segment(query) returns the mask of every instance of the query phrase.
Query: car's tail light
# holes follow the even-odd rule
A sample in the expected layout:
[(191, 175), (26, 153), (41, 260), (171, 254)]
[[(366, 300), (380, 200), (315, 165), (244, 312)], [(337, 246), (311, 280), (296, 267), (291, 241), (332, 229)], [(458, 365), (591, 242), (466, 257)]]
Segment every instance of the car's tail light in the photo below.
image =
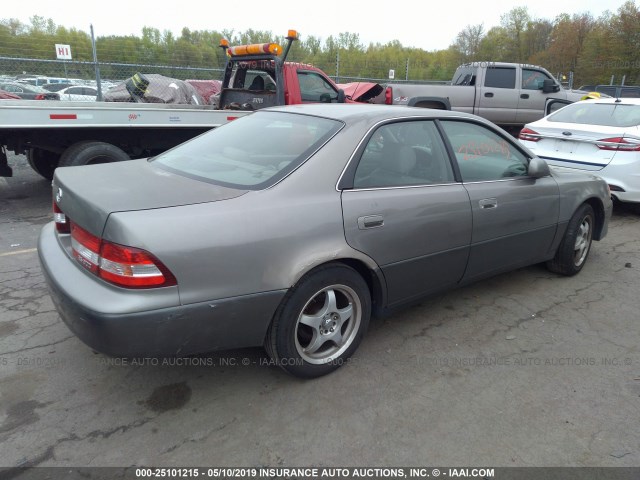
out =
[(170, 286), (178, 284), (175, 277), (158, 259), (148, 252), (137, 248), (116, 244), (100, 238), (86, 231), (71, 221), (72, 256), (85, 268), (105, 280), (118, 286), (129, 288), (148, 288)]
[(93, 273), (98, 274), (100, 259), (100, 248), (101, 242), (100, 238), (95, 236), (73, 223), (71, 223), (71, 241), (73, 257), (84, 267)]
[(521, 140), (529, 141), (534, 142), (538, 142), (541, 138), (539, 133), (531, 129), (527, 128), (523, 128), (520, 132), (518, 138)]
[(393, 95), (393, 91), (392, 87), (387, 86), (385, 90), (385, 104), (390, 105), (392, 104)]
[(640, 139), (634, 139), (622, 137), (612, 137), (599, 140), (595, 143), (597, 147), (602, 150), (629, 151), (640, 151)]
[(53, 203), (53, 216), (57, 232), (60, 233), (66, 234), (70, 233), (70, 225), (65, 214), (59, 207), (55, 201)]
[(132, 288), (143, 288), (176, 285), (175, 277), (153, 255), (143, 250), (116, 244), (106, 241), (102, 242), (99, 277), (117, 285)]

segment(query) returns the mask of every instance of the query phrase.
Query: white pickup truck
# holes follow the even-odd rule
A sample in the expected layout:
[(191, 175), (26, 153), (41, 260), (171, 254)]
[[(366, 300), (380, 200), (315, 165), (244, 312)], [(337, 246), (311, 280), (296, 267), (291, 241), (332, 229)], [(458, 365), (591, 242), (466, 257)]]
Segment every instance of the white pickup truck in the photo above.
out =
[(512, 63), (490, 62), (474, 62), (461, 65), (457, 69), (450, 84), (443, 85), (387, 84), (385, 92), (385, 103), (429, 108), (446, 109), (476, 114), (510, 130), (520, 128), (525, 124), (544, 117), (547, 101), (551, 99), (564, 103), (571, 103), (579, 100), (587, 92), (575, 90), (566, 90), (547, 70), (538, 66)]

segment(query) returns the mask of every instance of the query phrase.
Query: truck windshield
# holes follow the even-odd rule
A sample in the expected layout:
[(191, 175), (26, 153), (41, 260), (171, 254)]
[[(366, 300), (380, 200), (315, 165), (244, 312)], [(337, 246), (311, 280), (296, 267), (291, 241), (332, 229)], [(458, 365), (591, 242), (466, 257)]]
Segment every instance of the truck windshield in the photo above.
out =
[(256, 112), (219, 127), (153, 158), (152, 163), (159, 167), (192, 178), (228, 187), (255, 190), (263, 189), (272, 186), (303, 163), (337, 132), (344, 126), (342, 122), (325, 118), (280, 112)]

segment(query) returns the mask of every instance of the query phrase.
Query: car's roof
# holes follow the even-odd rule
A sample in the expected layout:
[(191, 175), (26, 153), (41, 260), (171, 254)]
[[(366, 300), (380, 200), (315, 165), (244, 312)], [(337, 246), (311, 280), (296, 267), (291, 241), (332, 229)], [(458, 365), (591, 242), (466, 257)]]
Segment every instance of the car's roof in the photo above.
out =
[(344, 121), (350, 123), (357, 120), (380, 121), (387, 119), (414, 117), (430, 118), (457, 117), (471, 118), (485, 122), (486, 121), (474, 115), (458, 112), (443, 110), (438, 110), (415, 107), (383, 105), (381, 104), (331, 104), (315, 103), (313, 104), (306, 104), (285, 106), (268, 108), (260, 111), (278, 111), (311, 115), (324, 117)]

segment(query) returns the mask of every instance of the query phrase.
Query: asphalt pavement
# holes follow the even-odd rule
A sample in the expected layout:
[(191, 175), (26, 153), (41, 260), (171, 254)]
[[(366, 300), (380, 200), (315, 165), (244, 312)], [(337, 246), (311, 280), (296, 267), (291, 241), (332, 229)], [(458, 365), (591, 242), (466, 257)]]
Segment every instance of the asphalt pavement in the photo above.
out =
[(226, 352), (183, 360), (133, 363), (95, 353), (68, 331), (53, 307), (37, 260), (37, 233), (51, 218), (50, 184), (30, 170), (23, 157), (10, 157), (15, 177), (0, 180), (0, 467), (31, 466), (361, 466), (640, 466), (640, 214), (616, 205), (607, 238), (594, 244), (584, 271), (572, 278), (559, 277), (536, 265), (431, 298), (388, 317), (374, 321), (351, 362), (330, 375), (311, 381), (297, 380), (271, 364), (261, 348)]

